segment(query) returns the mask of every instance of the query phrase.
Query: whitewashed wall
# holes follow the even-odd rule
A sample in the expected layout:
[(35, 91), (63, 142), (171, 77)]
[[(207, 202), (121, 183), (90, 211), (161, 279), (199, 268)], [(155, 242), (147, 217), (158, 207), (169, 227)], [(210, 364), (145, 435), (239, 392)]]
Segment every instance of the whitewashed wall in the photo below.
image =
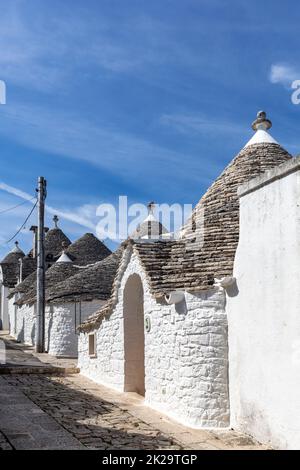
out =
[(9, 328), (9, 332), (12, 337), (16, 337), (17, 332), (16, 315), (17, 308), (14, 304), (16, 298), (15, 294), (14, 296), (8, 299), (8, 308)]
[(134, 254), (122, 278), (118, 302), (109, 318), (104, 319), (96, 334), (97, 358), (88, 358), (88, 334), (80, 333), (79, 356), (79, 365), (81, 373), (95, 381), (123, 391), (124, 387), (124, 350), (123, 315), (123, 292), (128, 277), (134, 273), (140, 274), (144, 288), (144, 314), (151, 316), (151, 331), (145, 334), (145, 400), (152, 407), (158, 409), (184, 423), (196, 427), (226, 427), (229, 423), (227, 340), (227, 320), (225, 312), (225, 293), (220, 289), (196, 295), (186, 294), (186, 310), (172, 306), (158, 304), (150, 293), (145, 275), (137, 258)]
[(35, 345), (35, 325), (36, 321), (35, 314), (35, 305), (30, 305), (32, 306), (26, 305), (18, 306), (14, 304), (19, 296), (15, 295), (8, 300), (8, 308), (10, 328), (10, 335), (19, 341), (31, 345)]
[[(79, 303), (77, 303), (76, 310), (77, 314), (75, 319), (75, 303), (66, 303), (64, 304), (55, 304), (46, 306), (45, 319), (45, 347), (49, 354), (57, 356), (74, 357), (78, 357), (78, 333), (76, 329), (79, 323), (80, 309)], [(95, 301), (85, 302), (81, 302), (81, 320), (83, 321), (93, 314), (99, 309), (103, 302), (96, 300)]]
[[(266, 176), (243, 187), (243, 191), (253, 188), (253, 192), (246, 194), (240, 198), (240, 239), (235, 261), (234, 274), (237, 279), (238, 295), (228, 298), (229, 344), (231, 425), (253, 435), (259, 440), (280, 449), (300, 449), (300, 256), (300, 176), (299, 159), (273, 171)], [(269, 184), (270, 179), (279, 178)]]
[(8, 301), (7, 296), (9, 292), (9, 288), (1, 284), (1, 288), (0, 299), (1, 299), (0, 310), (1, 315), (0, 317), (1, 321), (1, 325), (0, 326), (2, 330), (9, 330), (9, 326), (8, 305)]
[[(77, 357), (78, 353), (78, 333), (75, 332), (78, 325), (80, 316), (79, 309), (79, 303), (77, 303), (77, 317), (75, 321), (75, 306), (73, 302), (64, 304), (46, 305), (45, 318), (45, 348), (48, 353), (56, 356)], [(9, 300), (10, 334), (18, 340), (32, 346), (35, 346), (36, 324), (36, 304), (32, 305), (23, 305), (17, 308), (16, 315), (14, 302), (17, 300), (15, 296)], [(95, 301), (85, 302), (81, 302), (81, 320), (83, 321), (93, 314), (100, 308), (103, 302), (96, 300)]]

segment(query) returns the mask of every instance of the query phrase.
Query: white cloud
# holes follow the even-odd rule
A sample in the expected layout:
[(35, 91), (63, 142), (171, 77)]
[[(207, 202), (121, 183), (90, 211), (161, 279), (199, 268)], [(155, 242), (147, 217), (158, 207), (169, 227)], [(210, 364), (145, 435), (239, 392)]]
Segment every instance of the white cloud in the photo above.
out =
[(269, 78), (270, 79), (271, 83), (278, 84), (278, 83), (290, 88), (294, 80), (300, 79), (300, 73), (295, 67), (285, 64), (273, 64), (271, 67)]
[[(181, 153), (165, 148), (130, 134), (111, 129), (98, 126), (94, 123), (57, 109), (53, 111), (42, 107), (20, 104), (3, 107), (3, 111), (0, 117), (0, 134), (10, 137), (29, 147), (75, 159), (85, 161), (97, 167), (112, 172), (125, 180), (137, 180), (142, 184), (148, 182), (154, 189), (161, 185), (161, 181), (168, 180), (171, 169), (181, 166), (183, 157)], [(186, 153), (183, 158), (191, 171), (190, 179), (195, 178), (199, 183), (200, 173), (200, 163)], [(182, 176), (174, 171), (173, 185), (177, 179), (182, 182)]]
[[(83, 205), (76, 209), (72, 210), (57, 209), (46, 204), (46, 211), (50, 214), (55, 215), (55, 214), (62, 218), (75, 223), (92, 230), (93, 232), (95, 229), (95, 224), (92, 220), (92, 210), (91, 205)], [(0, 189), (8, 193), (16, 196), (28, 201), (31, 201), (34, 205), (34, 201), (32, 201), (32, 195), (22, 191), (12, 186), (7, 185), (6, 183), (0, 182)], [(96, 206), (95, 206), (94, 214), (96, 214)]]

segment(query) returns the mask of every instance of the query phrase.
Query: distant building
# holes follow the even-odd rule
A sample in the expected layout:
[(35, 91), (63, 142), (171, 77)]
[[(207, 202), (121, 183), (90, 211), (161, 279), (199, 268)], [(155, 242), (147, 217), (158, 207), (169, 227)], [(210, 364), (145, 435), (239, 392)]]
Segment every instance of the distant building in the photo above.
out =
[(7, 296), (8, 296), (10, 288), (14, 287), (18, 283), (19, 279), (20, 262), (25, 256), (24, 252), (19, 248), (18, 242), (15, 242), (15, 246), (5, 257), (0, 263), (0, 329), (5, 330), (9, 330), (8, 302)]
[[(58, 218), (54, 218), (55, 227), (47, 232), (45, 239), (46, 272), (45, 276), (46, 300), (51, 292), (56, 292), (55, 286), (65, 282), (74, 275), (87, 269), (112, 254), (109, 249), (91, 233), (87, 233), (73, 243), (72, 243), (57, 225)], [(86, 308), (81, 304), (72, 303), (68, 311), (54, 308), (46, 303), (45, 328), (45, 350), (54, 355), (72, 357), (77, 356), (78, 344), (78, 335), (76, 329), (80, 321), (84, 320), (89, 315), (93, 313), (101, 306), (101, 302), (97, 301), (92, 305), (91, 301)], [(8, 301), (8, 323), (10, 334), (18, 340), (30, 345), (35, 345), (36, 331), (36, 271), (33, 271), (7, 293)], [(34, 247), (28, 255), (28, 259), (34, 259), (36, 266), (35, 251)]]

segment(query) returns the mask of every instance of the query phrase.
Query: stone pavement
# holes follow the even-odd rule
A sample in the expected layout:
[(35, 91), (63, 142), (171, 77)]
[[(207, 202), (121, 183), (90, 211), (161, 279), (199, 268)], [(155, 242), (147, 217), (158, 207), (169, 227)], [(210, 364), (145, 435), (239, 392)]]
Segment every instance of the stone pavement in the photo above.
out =
[(45, 353), (41, 354), (35, 352), (33, 347), (18, 342), (13, 338), (8, 335), (8, 333), (0, 330), (0, 341), (3, 341), (5, 345), (5, 356), (6, 354), (5, 364), (0, 363), (0, 374), (38, 373), (51, 374), (70, 374), (77, 373), (80, 371), (77, 367), (77, 359), (64, 359), (51, 356)]
[(0, 376), (0, 449), (6, 450), (13, 449), (21, 450), (46, 449), (50, 450), (62, 448), (75, 449), (80, 449), (84, 448), (80, 442), (69, 433), (52, 418), (40, 408), (36, 405), (18, 388), (8, 382), (4, 378), (5, 376)]
[(0, 430), (3, 434), (2, 439), (0, 434), (0, 447), (9, 448), (9, 445), (16, 449), (25, 448), (59, 448), (72, 449), (80, 447), (91, 449), (146, 449), (150, 450), (183, 449), (217, 450), (222, 449), (265, 449), (250, 438), (240, 433), (228, 430), (218, 431), (195, 430), (179, 424), (144, 405), (142, 398), (135, 394), (122, 394), (94, 383), (79, 374), (64, 376), (28, 375), (4, 375), (0, 377), (0, 395), (1, 399), (0, 416)]

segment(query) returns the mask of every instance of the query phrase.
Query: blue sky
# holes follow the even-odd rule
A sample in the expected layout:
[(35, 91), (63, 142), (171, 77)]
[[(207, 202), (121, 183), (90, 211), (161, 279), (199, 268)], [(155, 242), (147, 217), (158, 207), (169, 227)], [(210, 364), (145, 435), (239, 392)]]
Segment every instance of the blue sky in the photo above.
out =
[[(28, 203), (10, 212), (1, 212), (23, 201), (15, 189), (33, 196), (38, 175), (44, 175), (48, 181), (48, 226), (55, 210), (62, 214), (60, 225), (73, 240), (92, 228), (96, 220), (95, 207), (102, 202), (115, 203), (119, 195), (128, 195), (130, 202), (196, 203), (209, 185), (252, 135), (250, 125), (258, 109), (265, 109), (273, 122), (272, 135), (294, 155), (300, 153), (299, 128), (300, 107), (292, 104), (290, 87), (293, 80), (300, 79), (299, 44), (300, 2), (224, 0), (75, 0), (53, 1), (37, 0), (0, 0), (0, 79), (5, 81), (7, 88), (7, 104), (0, 106), (0, 257), (13, 245), (6, 243), (23, 221), (32, 206)], [(31, 234), (25, 229), (17, 239), (26, 251), (31, 245)], [(27, 226), (35, 221), (34, 215)]]

